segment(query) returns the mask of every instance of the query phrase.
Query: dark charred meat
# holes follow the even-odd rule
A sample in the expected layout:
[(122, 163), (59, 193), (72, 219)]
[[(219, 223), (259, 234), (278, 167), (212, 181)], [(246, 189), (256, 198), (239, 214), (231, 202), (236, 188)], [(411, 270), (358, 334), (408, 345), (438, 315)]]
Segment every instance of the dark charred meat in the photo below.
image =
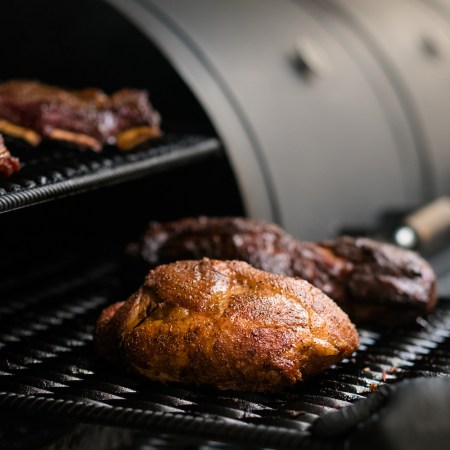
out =
[(10, 153), (4, 144), (3, 138), (0, 134), (0, 174), (7, 176), (7, 177), (20, 170), (20, 163), (18, 158), (12, 157)]
[(142, 287), (125, 302), (115, 304), (104, 310), (97, 323), (95, 340), (98, 351), (107, 359), (122, 361), (142, 375), (152, 380), (166, 382), (199, 383), (213, 385), (220, 389), (271, 391), (279, 390), (320, 372), (351, 354), (359, 345), (358, 334), (346, 314), (320, 290), (303, 280), (272, 274), (256, 269), (243, 261), (220, 261), (205, 259), (198, 261), (181, 261), (157, 267), (149, 272)]
[(331, 252), (333, 256), (349, 262), (350, 266), (349, 274), (341, 282), (343, 295), (336, 298), (340, 305), (357, 321), (369, 321), (374, 319), (391, 323), (401, 323), (412, 322), (419, 316), (425, 316), (431, 313), (435, 308), (437, 300), (436, 289), (436, 277), (430, 265), (416, 253), (389, 244), (381, 243), (365, 238), (354, 238), (345, 236), (334, 240), (325, 241), (318, 244), (322, 248)]
[(152, 266), (181, 259), (197, 259), (202, 257), (243, 260), (258, 268), (274, 273), (303, 278), (322, 290), (339, 304), (356, 321), (374, 321), (388, 323), (405, 323), (432, 312), (436, 303), (435, 276), (430, 266), (416, 253), (365, 238), (343, 237), (318, 243), (300, 242), (276, 225), (254, 220), (232, 217), (216, 218), (201, 217), (182, 219), (164, 224), (152, 222), (146, 231), (137, 249), (144, 261)]
[(68, 142), (97, 151), (100, 151), (105, 144), (116, 144), (120, 149), (127, 150), (149, 139), (160, 136), (160, 115), (151, 107), (146, 90), (123, 89), (109, 96), (97, 89), (87, 89), (75, 91), (66, 90), (34, 81), (13, 80), (0, 84), (0, 131), (25, 140), (33, 146), (38, 145), (42, 139), (54, 139)]

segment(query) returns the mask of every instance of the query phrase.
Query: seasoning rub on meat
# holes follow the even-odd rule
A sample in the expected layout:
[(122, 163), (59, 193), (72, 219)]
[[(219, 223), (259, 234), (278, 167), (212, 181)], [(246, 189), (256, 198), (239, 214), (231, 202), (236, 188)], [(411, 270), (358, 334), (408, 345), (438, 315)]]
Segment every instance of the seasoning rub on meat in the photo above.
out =
[(106, 358), (121, 361), (145, 377), (154, 381), (209, 384), (220, 389), (274, 391), (290, 386), (322, 371), (351, 354), (359, 344), (358, 334), (346, 314), (321, 291), (306, 281), (269, 273), (256, 269), (243, 261), (220, 261), (205, 259), (197, 261), (182, 261), (160, 266), (149, 272), (142, 287), (125, 302), (115, 304), (104, 310), (97, 323), (95, 340), (98, 351)]
[(109, 95), (98, 89), (93, 88), (71, 91), (48, 85), (36, 81), (20, 80), (12, 80), (0, 84), (0, 132), (23, 139), (33, 146), (38, 145), (42, 139), (51, 139), (70, 142), (78, 146), (100, 151), (105, 144), (114, 144), (123, 150), (128, 150), (147, 140), (161, 135), (159, 114), (152, 108), (146, 91), (133, 89), (123, 89)]

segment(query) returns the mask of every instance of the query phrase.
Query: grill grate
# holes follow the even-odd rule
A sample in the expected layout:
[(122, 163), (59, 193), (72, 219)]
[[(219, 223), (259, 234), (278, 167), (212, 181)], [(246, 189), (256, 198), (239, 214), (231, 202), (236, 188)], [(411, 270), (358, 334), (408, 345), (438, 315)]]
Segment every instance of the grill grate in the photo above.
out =
[(398, 329), (384, 332), (374, 329), (360, 329), (361, 347), (354, 357), (330, 369), (322, 375), (281, 393), (273, 394), (222, 392), (211, 388), (147, 382), (132, 374), (99, 361), (92, 348), (92, 334), (95, 321), (100, 309), (116, 300), (121, 288), (118, 262), (105, 262), (74, 273), (74, 267), (86, 267), (69, 261), (50, 267), (38, 283), (32, 273), (21, 277), (20, 282), (12, 282), (0, 288), (0, 406), (2, 410), (38, 413), (50, 416), (176, 435), (189, 435), (204, 439), (238, 444), (279, 448), (292, 448), (308, 444), (308, 427), (318, 416), (337, 409), (365, 396), (380, 385), (408, 377), (450, 375), (450, 302), (442, 300), (438, 312), (428, 321), (409, 329)]
[(15, 155), (20, 157), (22, 168), (20, 172), (7, 179), (0, 177), (0, 213), (6, 212), (57, 198), (139, 178), (158, 171), (167, 169), (212, 155), (221, 153), (221, 145), (215, 137), (190, 136), (169, 136), (141, 146), (131, 152), (121, 152), (113, 148), (107, 148), (101, 153), (97, 153), (59, 146), (53, 143), (48, 143), (36, 149), (30, 149), (9, 145)]

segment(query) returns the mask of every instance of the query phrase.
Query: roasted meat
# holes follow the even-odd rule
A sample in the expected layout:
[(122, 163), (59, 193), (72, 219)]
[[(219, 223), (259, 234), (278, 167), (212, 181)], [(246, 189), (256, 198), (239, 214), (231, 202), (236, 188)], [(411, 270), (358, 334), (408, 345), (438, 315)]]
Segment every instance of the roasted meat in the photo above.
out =
[(72, 91), (34, 81), (14, 80), (0, 84), (0, 131), (25, 140), (34, 146), (39, 144), (42, 139), (54, 139), (68, 142), (97, 151), (100, 151), (105, 144), (115, 144), (123, 150), (127, 150), (149, 139), (160, 136), (160, 115), (151, 107), (146, 90), (123, 89), (109, 96), (97, 89), (88, 89)]
[(437, 302), (435, 274), (429, 264), (415, 252), (402, 249), (393, 245), (378, 242), (365, 238), (354, 238), (345, 236), (337, 239), (324, 241), (318, 244), (321, 248), (349, 264), (348, 275), (341, 279), (335, 278), (334, 282), (336, 286), (340, 285), (342, 294), (336, 298), (340, 305), (354, 320), (367, 322), (373, 320), (390, 324), (406, 323), (415, 321), (417, 317), (429, 315), (434, 310)]
[(356, 321), (374, 321), (387, 324), (408, 322), (433, 311), (436, 303), (435, 276), (427, 262), (416, 253), (365, 238), (344, 237), (317, 243), (299, 241), (276, 225), (255, 220), (233, 217), (214, 218), (200, 217), (182, 219), (164, 224), (156, 222), (150, 224), (136, 250), (145, 262), (152, 266), (181, 259), (197, 259), (202, 257), (243, 260), (258, 268), (275, 273), (303, 278), (322, 290), (334, 300)]
[(7, 176), (7, 177), (20, 170), (20, 163), (18, 158), (13, 157), (5, 146), (4, 141), (2, 135), (0, 135), (0, 174)]
[(268, 391), (279, 390), (320, 372), (351, 354), (359, 346), (358, 334), (346, 314), (321, 291), (305, 281), (261, 271), (242, 261), (219, 261), (205, 258), (201, 260), (180, 261), (155, 268), (149, 272), (142, 287), (125, 302), (115, 304), (104, 310), (97, 323), (95, 340), (98, 351), (106, 358), (121, 361), (149, 379), (165, 382), (199, 383), (213, 385), (221, 389)]

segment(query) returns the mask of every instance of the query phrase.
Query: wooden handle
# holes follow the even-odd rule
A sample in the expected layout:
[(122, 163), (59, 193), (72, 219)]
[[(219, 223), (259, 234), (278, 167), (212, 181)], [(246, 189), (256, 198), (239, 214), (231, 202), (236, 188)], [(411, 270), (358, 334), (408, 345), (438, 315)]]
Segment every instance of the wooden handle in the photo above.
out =
[(405, 218), (404, 224), (414, 230), (421, 244), (424, 245), (445, 233), (446, 232), (450, 231), (450, 197), (441, 197), (424, 207), (416, 211)]

